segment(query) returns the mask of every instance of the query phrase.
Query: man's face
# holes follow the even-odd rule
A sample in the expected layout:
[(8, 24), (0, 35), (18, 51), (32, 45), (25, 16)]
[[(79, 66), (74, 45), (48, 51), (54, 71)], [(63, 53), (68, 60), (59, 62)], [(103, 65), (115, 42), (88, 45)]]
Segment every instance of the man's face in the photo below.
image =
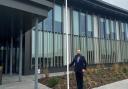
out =
[(80, 50), (78, 48), (77, 53), (78, 54), (80, 54)]

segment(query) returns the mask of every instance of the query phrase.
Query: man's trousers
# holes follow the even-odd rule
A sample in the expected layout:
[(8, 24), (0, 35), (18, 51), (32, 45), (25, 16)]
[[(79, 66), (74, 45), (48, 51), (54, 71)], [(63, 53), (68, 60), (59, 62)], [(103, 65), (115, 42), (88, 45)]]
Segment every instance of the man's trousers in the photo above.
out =
[(76, 72), (75, 73), (77, 84), (77, 89), (83, 89), (83, 72), (78, 72), (80, 71)]

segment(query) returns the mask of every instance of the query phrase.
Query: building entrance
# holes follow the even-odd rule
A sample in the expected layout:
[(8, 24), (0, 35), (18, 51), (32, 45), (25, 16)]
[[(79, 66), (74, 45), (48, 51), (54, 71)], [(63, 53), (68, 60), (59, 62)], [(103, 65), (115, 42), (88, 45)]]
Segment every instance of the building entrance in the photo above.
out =
[[(7, 43), (5, 44), (0, 44), (0, 65), (4, 66), (3, 67), (3, 73), (5, 74), (9, 74), (11, 71), (10, 71), (11, 69), (13, 74), (14, 73), (18, 73), (19, 71), (19, 50), (20, 52), (18, 45), (16, 45), (20, 42), (16, 42), (10, 43), (8, 41), (8, 45)], [(11, 44), (13, 44), (12, 48), (11, 49)], [(12, 65), (12, 69), (10, 68)]]

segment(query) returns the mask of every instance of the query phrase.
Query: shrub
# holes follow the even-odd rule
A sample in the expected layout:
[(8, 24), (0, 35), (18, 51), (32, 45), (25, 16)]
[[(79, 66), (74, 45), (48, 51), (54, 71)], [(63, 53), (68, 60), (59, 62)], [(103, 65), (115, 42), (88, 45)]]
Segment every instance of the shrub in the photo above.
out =
[(54, 77), (50, 79), (49, 78), (47, 85), (48, 86), (51, 88), (52, 88), (59, 83), (59, 78), (55, 77)]
[(122, 69), (122, 72), (126, 74), (128, 74), (128, 69), (125, 65)]
[(116, 73), (119, 73), (120, 72), (120, 68), (119, 64), (113, 64), (112, 67), (112, 71)]
[(43, 71), (44, 74), (47, 79), (49, 77), (49, 73), (48, 68), (45, 68)]

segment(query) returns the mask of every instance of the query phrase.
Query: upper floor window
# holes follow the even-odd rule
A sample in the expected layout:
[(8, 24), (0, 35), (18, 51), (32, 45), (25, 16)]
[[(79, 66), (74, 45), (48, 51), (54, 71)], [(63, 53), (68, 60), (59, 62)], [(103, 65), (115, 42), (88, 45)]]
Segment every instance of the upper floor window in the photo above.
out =
[(92, 37), (93, 35), (93, 17), (92, 16), (88, 14), (87, 17), (87, 35), (88, 37)]
[(110, 37), (110, 28), (109, 21), (110, 20), (106, 19), (106, 24), (105, 22), (106, 26), (106, 34), (105, 35), (106, 39), (109, 39)]
[(111, 28), (111, 39), (115, 39), (115, 29), (116, 25), (115, 21), (113, 21), (111, 20), (110, 22), (111, 26), (110, 24)]
[(74, 35), (79, 35), (79, 13), (77, 11), (73, 11), (73, 31)]
[(85, 36), (86, 32), (86, 28), (84, 27), (86, 27), (85, 18), (85, 14), (84, 13), (80, 13), (80, 34), (81, 36)]
[(116, 40), (119, 40), (120, 38), (119, 33), (120, 35), (119, 28), (119, 21), (114, 22), (116, 23), (116, 28), (115, 29), (116, 33), (115, 31), (116, 35)]
[(124, 23), (124, 35), (126, 41), (127, 39), (127, 23)]
[(127, 41), (128, 39), (128, 23), (126, 23), (125, 35), (126, 39)]
[(62, 7), (57, 5), (55, 5), (54, 10), (54, 31), (57, 32), (61, 33), (62, 31)]
[(125, 38), (125, 34), (124, 25), (125, 27), (124, 23), (121, 22), (121, 39), (124, 40)]
[(104, 18), (100, 18), (100, 36), (101, 38), (105, 38), (105, 28), (106, 30), (105, 23), (105, 19)]
[(52, 18), (53, 20), (53, 10), (52, 10), (48, 12), (48, 16), (45, 20), (44, 18), (43, 26), (43, 30), (49, 31), (53, 31)]

